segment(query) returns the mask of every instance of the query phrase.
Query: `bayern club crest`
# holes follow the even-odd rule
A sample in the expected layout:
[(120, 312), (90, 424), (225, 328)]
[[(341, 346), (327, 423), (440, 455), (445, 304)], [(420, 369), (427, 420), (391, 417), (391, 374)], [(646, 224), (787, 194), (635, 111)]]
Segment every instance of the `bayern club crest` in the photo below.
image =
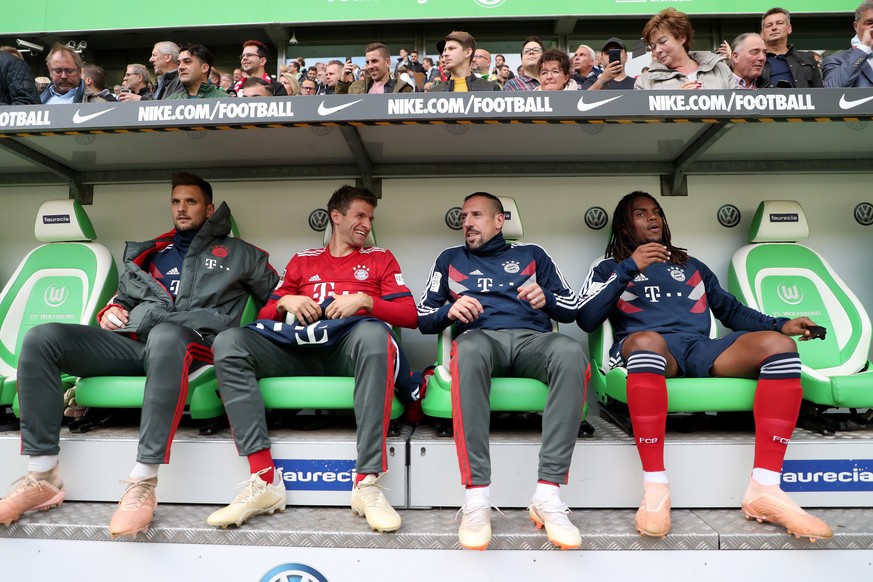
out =
[(356, 265), (354, 268), (354, 275), (355, 279), (359, 281), (363, 281), (368, 279), (370, 274), (367, 266), (363, 265)]
[(520, 272), (520, 267), (518, 261), (509, 261), (502, 264), (505, 272), (510, 274), (514, 274)]
[(677, 281), (682, 282), (686, 280), (685, 274), (681, 267), (677, 266), (670, 266), (668, 270), (672, 278)]

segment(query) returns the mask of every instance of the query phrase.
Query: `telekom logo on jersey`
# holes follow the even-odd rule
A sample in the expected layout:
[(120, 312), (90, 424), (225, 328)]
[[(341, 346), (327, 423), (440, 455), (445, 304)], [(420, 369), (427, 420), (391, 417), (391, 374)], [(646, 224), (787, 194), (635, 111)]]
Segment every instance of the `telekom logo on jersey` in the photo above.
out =
[[(336, 284), (332, 282), (321, 282), (323, 283), (318, 283), (313, 286), (314, 290), (312, 297), (318, 303), (322, 303), (325, 299), (329, 298), (331, 293), (333, 293)], [(350, 291), (344, 291), (338, 295), (348, 295)]]

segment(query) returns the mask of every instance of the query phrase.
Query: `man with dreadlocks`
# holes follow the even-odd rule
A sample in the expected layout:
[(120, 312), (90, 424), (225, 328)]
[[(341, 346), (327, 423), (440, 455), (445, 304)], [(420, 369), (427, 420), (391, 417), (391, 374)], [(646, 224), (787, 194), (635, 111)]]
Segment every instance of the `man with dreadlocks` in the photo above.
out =
[[(621, 199), (613, 214), (612, 231), (604, 258), (594, 266), (584, 282), (577, 324), (588, 333), (609, 319), (614, 329), (616, 342), (610, 350), (610, 365), (627, 367), (627, 400), (638, 452), (642, 463), (644, 496), (634, 522), (641, 535), (665, 537), (670, 527), (670, 492), (664, 462), (664, 441), (668, 399), (665, 377), (732, 377), (759, 378), (754, 401), (755, 451), (752, 474), (741, 504), (744, 516), (784, 526), (790, 534), (816, 539), (833, 537), (826, 523), (802, 510), (779, 488), (782, 465), (788, 442), (794, 430), (802, 396), (799, 355), (791, 335), (809, 340), (812, 321), (805, 317), (791, 319), (770, 317), (744, 305), (721, 287), (714, 273), (703, 263), (673, 244), (663, 209), (651, 195), (636, 191)], [(719, 339), (709, 339), (710, 310), (725, 326), (737, 331)]]

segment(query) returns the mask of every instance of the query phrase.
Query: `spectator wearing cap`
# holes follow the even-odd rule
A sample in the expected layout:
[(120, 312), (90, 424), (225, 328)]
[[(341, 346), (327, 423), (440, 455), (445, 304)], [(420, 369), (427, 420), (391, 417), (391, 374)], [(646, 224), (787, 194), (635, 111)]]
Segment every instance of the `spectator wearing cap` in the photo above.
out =
[(745, 33), (738, 36), (733, 43), (731, 53), (732, 69), (741, 89), (756, 89), (770, 86), (762, 76), (767, 59), (766, 45), (762, 37), (756, 33)]
[(45, 104), (72, 103), (81, 103), (85, 92), (84, 82), (82, 78), (82, 70), (83, 62), (80, 55), (66, 46), (59, 44), (55, 44), (50, 51), (46, 59), (52, 83), (40, 96), (41, 102)]
[(444, 66), (444, 70), (449, 76), (447, 82), (436, 85), (430, 90), (435, 92), (500, 91), (499, 86), (483, 78), (478, 77), (473, 71), (473, 55), (476, 50), (475, 40), (469, 33), (461, 31), (454, 31), (445, 37), (445, 43), (441, 57)]
[(580, 87), (589, 79), (594, 80), (601, 71), (596, 65), (597, 59), (594, 51), (588, 46), (583, 44), (578, 47), (574, 54), (572, 62), (574, 73), (573, 77)]
[(581, 90), (599, 90), (603, 89), (614, 90), (634, 90), (635, 79), (630, 77), (626, 74), (625, 67), (627, 56), (626, 46), (622, 40), (616, 37), (611, 37), (603, 46), (600, 53), (600, 60), (603, 72), (595, 78), (590, 78), (582, 85)]
[(542, 42), (538, 37), (530, 36), (523, 41), (521, 54), (522, 60), (521, 70), (518, 76), (507, 82), (504, 86), (504, 91), (532, 91), (540, 84), (538, 78), (539, 73), (538, 66), (539, 61), (544, 49)]

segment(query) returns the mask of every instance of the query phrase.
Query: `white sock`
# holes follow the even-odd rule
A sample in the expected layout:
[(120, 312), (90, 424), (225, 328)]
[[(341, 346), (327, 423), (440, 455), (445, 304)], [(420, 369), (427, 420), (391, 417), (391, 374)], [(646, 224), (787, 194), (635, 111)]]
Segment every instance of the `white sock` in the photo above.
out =
[(137, 462), (129, 475), (131, 479), (141, 479), (145, 478), (156, 477), (158, 473), (159, 465), (157, 464), (145, 464)]
[(660, 483), (667, 484), (669, 483), (666, 471), (652, 472), (647, 472), (643, 471), (643, 477), (644, 481), (655, 483)]
[(547, 484), (538, 482), (533, 497), (535, 499), (542, 499), (553, 496), (559, 496), (559, 486), (556, 484)]
[(490, 504), (490, 486), (486, 486), (484, 487), (479, 487), (469, 488), (465, 489), (466, 499), (467, 502), (474, 500), (481, 504), (481, 499), (476, 499), (477, 497), (484, 496), (485, 501)]
[(766, 486), (775, 485), (780, 485), (781, 479), (781, 473), (774, 471), (761, 468), (753, 468), (751, 477), (761, 484)]
[(28, 464), (28, 472), (41, 473), (47, 472), (53, 469), (58, 463), (58, 455), (39, 455), (37, 456), (30, 456)]

